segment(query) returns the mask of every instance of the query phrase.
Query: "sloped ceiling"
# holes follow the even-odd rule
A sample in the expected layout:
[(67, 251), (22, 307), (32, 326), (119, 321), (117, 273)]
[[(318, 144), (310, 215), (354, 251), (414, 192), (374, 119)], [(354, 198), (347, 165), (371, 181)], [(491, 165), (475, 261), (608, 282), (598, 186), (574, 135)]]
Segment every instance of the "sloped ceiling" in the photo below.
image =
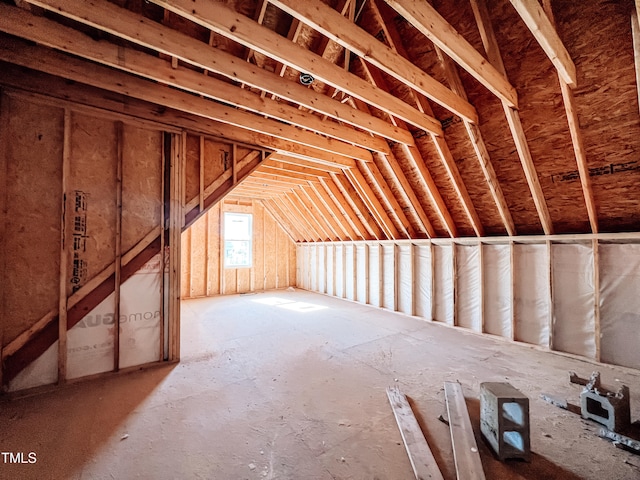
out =
[(276, 151), (230, 194), (237, 198), (259, 200), (296, 241), (309, 241), (614, 232), (640, 230), (640, 120), (634, 62), (634, 42), (640, 54), (640, 41), (632, 32), (633, 1), (587, 0), (443, 0), (439, 1), (385, 0), (233, 0), (222, 2), (203, 0), (31, 0), (0, 3), (1, 60), (108, 89), (126, 89), (128, 95), (219, 122), (219, 134)]

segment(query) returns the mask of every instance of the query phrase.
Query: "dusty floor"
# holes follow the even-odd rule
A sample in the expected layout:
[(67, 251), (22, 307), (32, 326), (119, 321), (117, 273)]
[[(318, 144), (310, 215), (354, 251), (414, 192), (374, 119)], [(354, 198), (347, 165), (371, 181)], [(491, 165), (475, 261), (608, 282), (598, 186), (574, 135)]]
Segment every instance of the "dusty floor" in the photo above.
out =
[(311, 293), (279, 291), (250, 295), (186, 301), (183, 305), (183, 363), (60, 388), (52, 392), (0, 403), (0, 450), (4, 452), (37, 452), (37, 464), (0, 465), (1, 479), (130, 479), (292, 479), (299, 480), (350, 479), (412, 479), (413, 474), (384, 390), (395, 383), (409, 396), (446, 479), (456, 479), (448, 427), (436, 419), (445, 411), (442, 384), (446, 380), (461, 381), (476, 430), (477, 426), (479, 382), (507, 380), (531, 398), (533, 462), (497, 463), (484, 443), (479, 443), (487, 479), (640, 479), (640, 457), (619, 450), (595, 435), (597, 426), (541, 401), (538, 396), (543, 390), (577, 401), (580, 387), (568, 384), (568, 369), (586, 376), (594, 369), (601, 370), (605, 384), (626, 383), (632, 390), (632, 420), (640, 417), (640, 374), (552, 355), (368, 307)]

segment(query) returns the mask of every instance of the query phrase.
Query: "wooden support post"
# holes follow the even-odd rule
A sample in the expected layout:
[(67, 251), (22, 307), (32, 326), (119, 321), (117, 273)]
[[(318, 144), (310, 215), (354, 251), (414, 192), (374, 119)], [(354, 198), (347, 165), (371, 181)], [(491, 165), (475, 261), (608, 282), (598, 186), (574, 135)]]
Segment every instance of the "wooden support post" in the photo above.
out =
[(632, 32), (633, 43), (634, 57), (634, 61), (636, 76), (636, 81), (638, 100), (640, 106), (640, 31), (638, 2), (636, 0), (636, 10), (632, 12), (631, 16)]
[[(194, 247), (193, 230), (189, 228), (187, 231), (183, 232), (183, 236), (188, 234), (188, 262), (189, 270), (187, 279), (188, 283), (187, 290), (189, 299), (194, 297), (193, 287), (194, 283), (193, 273), (194, 267), (193, 263), (194, 257), (193, 253), (194, 251)], [(185, 268), (182, 265), (181, 268)]]
[(431, 242), (429, 242), (431, 258), (431, 316), (430, 320), (434, 321), (436, 314), (436, 300), (435, 295), (436, 291), (435, 284), (436, 286), (435, 269), (435, 245)]
[(415, 292), (416, 288), (415, 267), (415, 260), (416, 258), (415, 253), (416, 245), (412, 243), (409, 245), (410, 253), (410, 286), (411, 290), (410, 313), (411, 316), (415, 316), (416, 312), (416, 297)]
[(327, 282), (328, 284), (327, 275), (327, 246), (328, 245), (324, 244), (322, 245), (323, 251), (323, 258), (324, 280), (322, 290), (323, 293), (327, 294), (328, 293), (328, 289)]
[(546, 250), (547, 270), (549, 290), (549, 294), (548, 298), (549, 304), (549, 318), (548, 323), (549, 327), (548, 342), (548, 347), (550, 350), (554, 350), (554, 328), (555, 324), (553, 282), (553, 260), (552, 243), (548, 239), (546, 242)]
[(199, 197), (198, 195), (199, 213), (203, 212), (204, 208), (205, 193), (204, 166), (205, 165), (204, 150), (205, 141), (204, 136), (199, 136)]
[(364, 303), (368, 305), (370, 302), (370, 298), (369, 277), (370, 279), (369, 270), (370, 266), (369, 249), (369, 245), (365, 243), (364, 247), (365, 279), (364, 277), (365, 285), (365, 296)]
[(454, 456), (455, 465), (458, 480), (484, 480), (485, 478), (481, 460), (467, 408), (461, 384), (455, 382), (444, 382), (444, 388)]
[(342, 246), (342, 298), (346, 298), (346, 244), (343, 243)]
[(69, 174), (69, 169), (71, 142), (71, 120), (72, 112), (66, 107), (64, 112), (63, 141), (62, 176), (61, 201), (61, 227), (59, 279), (58, 341), (58, 384), (66, 383), (67, 357), (67, 279), (68, 259), (67, 220), (67, 181)]
[(451, 243), (452, 255), (452, 287), (453, 309), (453, 325), (457, 326), (459, 325), (457, 308), (458, 304), (457, 294), (458, 296), (457, 279), (457, 257), (456, 252), (457, 248), (456, 244), (453, 240)]
[(354, 301), (358, 301), (357, 286), (357, 246), (354, 244), (352, 244), (353, 254), (353, 283)]
[(516, 292), (515, 288), (516, 276), (515, 272), (516, 268), (515, 259), (516, 255), (514, 242), (511, 241), (509, 244), (510, 245), (511, 281), (511, 339), (512, 341), (516, 340), (516, 321), (517, 317), (516, 312)]
[(122, 121), (116, 122), (117, 147), (116, 192), (116, 217), (115, 240), (115, 281), (114, 300), (115, 304), (114, 343), (114, 370), (119, 372), (120, 346), (120, 302), (121, 270), (122, 266), (121, 257), (122, 217), (122, 191), (123, 169), (124, 127)]
[(600, 278), (599, 255), (599, 243), (597, 239), (592, 239), (593, 263), (593, 272), (594, 294), (594, 325), (595, 347), (595, 360), (599, 362), (601, 361), (601, 328), (600, 305)]
[[(262, 251), (263, 264), (262, 268), (263, 274), (262, 288), (264, 292), (266, 289), (266, 242), (264, 238), (266, 230), (266, 218), (263, 216), (262, 222), (263, 240), (262, 244), (263, 252)], [(223, 248), (222, 237), (221, 235), (220, 240), (221, 249)], [(222, 212), (220, 216), (222, 222)], [(220, 281), (222, 283), (222, 275)]]
[(399, 289), (399, 260), (398, 262), (399, 254), (399, 249), (398, 245), (394, 243), (393, 246), (393, 286), (394, 290), (393, 311), (398, 311), (399, 301), (398, 303)]
[(337, 277), (336, 272), (336, 246), (334, 243), (332, 246), (332, 290), (331, 295), (333, 296), (337, 296), (337, 290), (336, 281)]
[(384, 250), (381, 244), (378, 241), (378, 264), (379, 286), (378, 307), (382, 308), (384, 304), (384, 298), (383, 300), (384, 292), (384, 282), (383, 278), (384, 272), (384, 264), (383, 260)]
[(480, 303), (481, 318), (480, 333), (485, 333), (485, 303), (484, 299), (485, 279), (484, 256), (484, 247), (481, 241), (478, 242), (479, 254), (479, 271), (480, 283), (479, 287)]
[(170, 273), (169, 288), (169, 350), (168, 361), (176, 361), (180, 360), (180, 288), (181, 274), (180, 270), (181, 256), (181, 232), (185, 220), (182, 206), (184, 205), (184, 187), (185, 183), (184, 169), (186, 158), (186, 132), (179, 136), (173, 135), (170, 179), (171, 177), (170, 189), (171, 187), (169, 238), (170, 253), (169, 266)]
[(167, 313), (165, 310), (165, 292), (166, 286), (165, 265), (166, 227), (165, 210), (167, 201), (166, 188), (166, 171), (168, 163), (166, 158), (165, 137), (169, 133), (163, 133), (162, 138), (163, 144), (161, 158), (161, 193), (162, 203), (160, 207), (160, 220), (161, 224), (160, 239), (160, 270), (161, 274), (160, 291), (160, 330), (159, 361), (165, 360), (165, 351), (164, 347), (165, 341), (165, 323), (167, 320)]

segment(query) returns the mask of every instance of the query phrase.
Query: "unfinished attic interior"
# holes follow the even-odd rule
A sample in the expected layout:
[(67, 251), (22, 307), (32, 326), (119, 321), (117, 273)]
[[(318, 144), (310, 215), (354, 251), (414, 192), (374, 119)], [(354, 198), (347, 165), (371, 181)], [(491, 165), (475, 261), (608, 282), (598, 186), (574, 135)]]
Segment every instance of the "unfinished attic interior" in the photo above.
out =
[[(0, 478), (411, 479), (638, 479), (640, 473), (640, 0), (0, 0)], [(492, 400), (518, 406), (518, 413), (491, 414)]]

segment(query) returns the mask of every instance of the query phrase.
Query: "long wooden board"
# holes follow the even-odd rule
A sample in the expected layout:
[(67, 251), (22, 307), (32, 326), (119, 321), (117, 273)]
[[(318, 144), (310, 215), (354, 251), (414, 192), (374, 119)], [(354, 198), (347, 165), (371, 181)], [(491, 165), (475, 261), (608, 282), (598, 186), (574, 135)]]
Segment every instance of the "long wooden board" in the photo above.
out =
[(414, 473), (417, 480), (424, 480), (428, 479), (443, 480), (443, 477), (432, 453), (416, 419), (405, 395), (396, 387), (387, 387), (387, 394), (395, 417), (403, 439)]
[(464, 397), (461, 384), (455, 382), (444, 382), (445, 397), (446, 401), (455, 463), (458, 480), (484, 480), (485, 478), (482, 465)]

